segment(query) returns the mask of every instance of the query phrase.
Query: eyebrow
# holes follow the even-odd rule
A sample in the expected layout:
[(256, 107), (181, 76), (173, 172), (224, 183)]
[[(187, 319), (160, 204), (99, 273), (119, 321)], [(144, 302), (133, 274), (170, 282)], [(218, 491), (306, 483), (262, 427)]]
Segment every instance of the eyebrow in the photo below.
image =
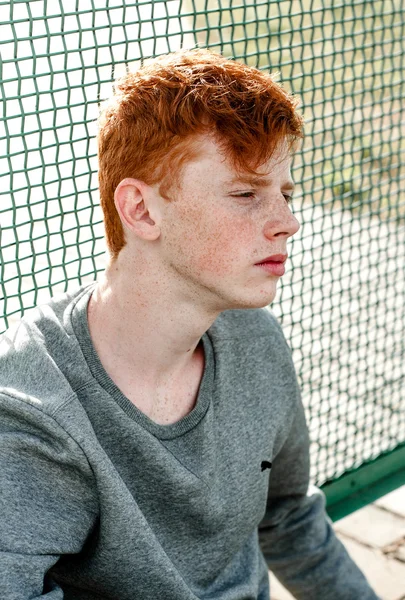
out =
[[(226, 186), (232, 185), (240, 183), (247, 184), (258, 187), (269, 187), (272, 183), (272, 179), (264, 177), (251, 176), (243, 176), (237, 177), (233, 179), (225, 181)], [(295, 188), (294, 182), (292, 180), (288, 180), (280, 187), (284, 190), (292, 192)]]

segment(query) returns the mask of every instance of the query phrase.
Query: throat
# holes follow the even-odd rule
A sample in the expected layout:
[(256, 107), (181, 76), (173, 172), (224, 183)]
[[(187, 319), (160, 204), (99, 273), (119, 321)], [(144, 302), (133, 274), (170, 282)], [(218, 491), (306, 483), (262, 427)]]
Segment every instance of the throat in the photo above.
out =
[(161, 425), (168, 425), (176, 423), (189, 414), (195, 407), (198, 399), (199, 391), (204, 372), (205, 364), (204, 352), (201, 343), (201, 348), (196, 349), (195, 356), (193, 363), (187, 372), (183, 374), (182, 378), (157, 396), (143, 399), (138, 397), (130, 399), (139, 410), (140, 410), (154, 422)]
[(168, 425), (176, 423), (189, 414), (195, 407), (198, 399), (199, 391), (205, 368), (205, 359), (202, 341), (195, 350), (192, 362), (186, 371), (179, 377), (174, 378), (157, 390), (142, 386), (138, 378), (137, 382), (123, 380), (119, 381), (113, 379), (122, 392), (133, 405), (155, 423), (161, 425)]

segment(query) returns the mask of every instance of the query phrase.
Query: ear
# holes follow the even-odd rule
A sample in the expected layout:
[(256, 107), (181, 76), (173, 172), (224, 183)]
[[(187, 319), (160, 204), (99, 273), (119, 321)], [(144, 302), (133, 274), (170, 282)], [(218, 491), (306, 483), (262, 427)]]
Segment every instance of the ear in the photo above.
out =
[(159, 213), (156, 202), (153, 202), (155, 193), (152, 188), (142, 181), (131, 178), (127, 178), (120, 182), (115, 191), (114, 197), (115, 206), (125, 230), (129, 230), (138, 236), (145, 240), (154, 240), (158, 238), (160, 234), (159, 219)]

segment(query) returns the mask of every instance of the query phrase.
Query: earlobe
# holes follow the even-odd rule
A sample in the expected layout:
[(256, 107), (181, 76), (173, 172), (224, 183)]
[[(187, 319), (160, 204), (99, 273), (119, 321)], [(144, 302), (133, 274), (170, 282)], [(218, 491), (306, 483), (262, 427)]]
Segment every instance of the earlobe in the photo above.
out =
[(146, 240), (153, 240), (158, 238), (160, 234), (160, 228), (151, 214), (152, 197), (153, 191), (145, 183), (135, 179), (128, 178), (119, 183), (115, 191), (114, 198), (116, 209), (119, 215), (124, 228), (132, 232), (138, 236)]

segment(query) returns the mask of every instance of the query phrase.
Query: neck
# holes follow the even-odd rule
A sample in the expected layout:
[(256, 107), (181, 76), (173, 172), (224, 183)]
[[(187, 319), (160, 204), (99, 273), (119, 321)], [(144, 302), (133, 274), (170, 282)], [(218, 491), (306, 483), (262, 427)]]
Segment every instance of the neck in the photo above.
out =
[[(135, 382), (142, 381), (146, 389), (156, 390), (168, 383), (178, 380), (195, 362), (197, 355), (201, 350), (200, 339), (219, 314), (209, 310), (198, 304), (196, 298), (188, 297), (176, 289), (165, 273), (160, 274), (139, 264), (137, 268), (130, 272), (124, 260), (118, 259), (108, 266), (103, 278), (99, 281), (89, 303), (88, 316), (90, 332), (96, 350), (108, 373), (130, 373)], [(156, 273), (152, 278), (150, 272)]]

